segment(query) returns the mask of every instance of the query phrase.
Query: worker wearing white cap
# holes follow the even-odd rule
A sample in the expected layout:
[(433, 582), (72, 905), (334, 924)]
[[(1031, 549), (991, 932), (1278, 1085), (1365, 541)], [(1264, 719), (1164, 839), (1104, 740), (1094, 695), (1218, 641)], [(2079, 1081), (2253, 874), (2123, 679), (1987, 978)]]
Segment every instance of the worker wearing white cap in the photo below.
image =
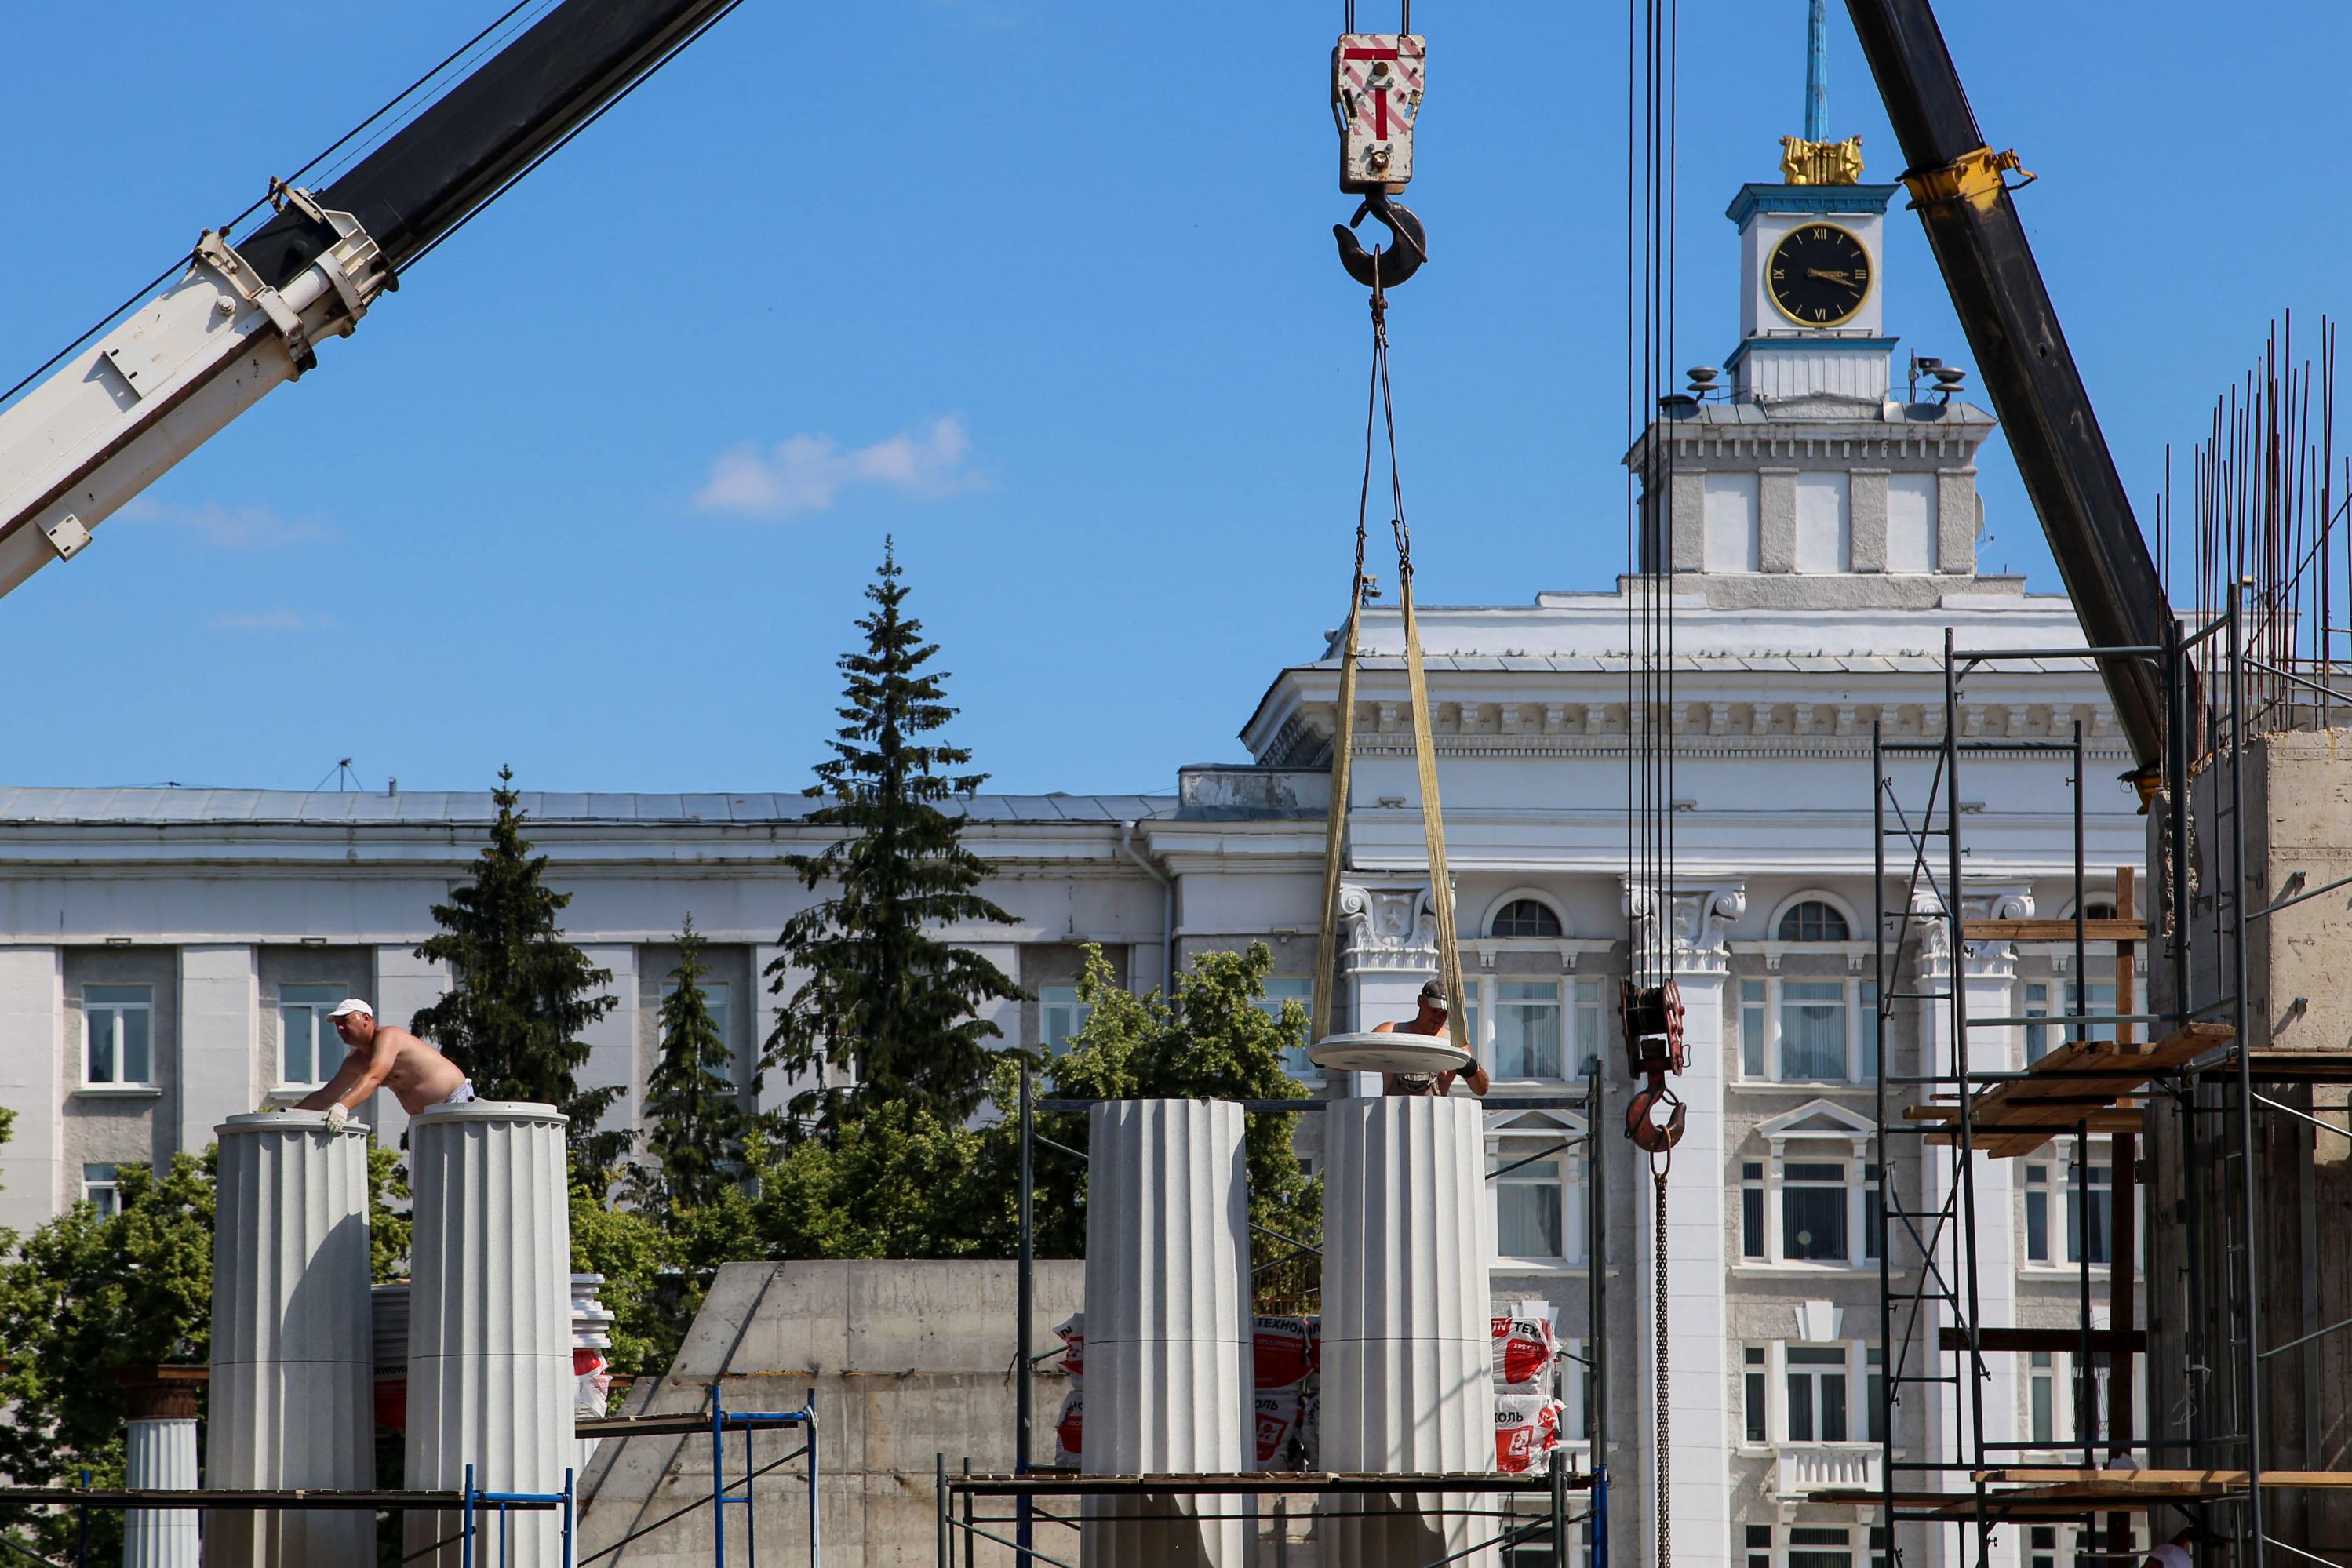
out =
[(352, 997), (340, 1003), (329, 1015), (349, 1049), (344, 1061), (329, 1082), (298, 1103), (298, 1109), (328, 1111), (330, 1127), (340, 1128), (350, 1113), (381, 1087), (389, 1088), (411, 1117), (436, 1104), (463, 1104), (476, 1098), (469, 1080), (457, 1066), (410, 1031), (378, 1022), (370, 1002)]

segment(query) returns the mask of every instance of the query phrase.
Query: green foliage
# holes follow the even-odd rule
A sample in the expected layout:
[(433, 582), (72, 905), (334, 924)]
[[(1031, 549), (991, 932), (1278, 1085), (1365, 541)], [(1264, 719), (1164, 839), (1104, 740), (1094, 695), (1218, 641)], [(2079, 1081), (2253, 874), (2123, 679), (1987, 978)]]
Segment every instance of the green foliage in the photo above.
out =
[[(0, 1471), (18, 1484), (68, 1484), (86, 1468), (98, 1486), (122, 1484), (126, 1394), (113, 1375), (128, 1367), (163, 1363), (201, 1363), (208, 1359), (214, 1188), (209, 1151), (205, 1163), (182, 1153), (157, 1176), (147, 1166), (123, 1165), (118, 1172), (120, 1211), (108, 1218), (84, 1201), (40, 1228), (0, 1270), (0, 1396), (10, 1415), (0, 1426)], [(38, 1552), (57, 1557), (71, 1551), (72, 1521), (0, 1509), (0, 1531)], [(111, 1560), (120, 1550), (121, 1515), (94, 1513), (91, 1529), (95, 1560)]]
[[(725, 1192), (740, 1183), (743, 1162), (743, 1140), (751, 1124), (732, 1076), (732, 1057), (709, 1009), (701, 980), (709, 969), (700, 959), (701, 943), (689, 917), (678, 939), (681, 959), (670, 976), (675, 987), (660, 1009), (660, 1055), (647, 1082), (646, 1146), (652, 1162), (638, 1167), (630, 1181), (631, 1196), (640, 1208), (656, 1212), (697, 1209), (718, 1203)], [(751, 1090), (756, 1096), (761, 1080), (755, 1072)]]
[(572, 896), (543, 885), (547, 857), (532, 853), (510, 768), (502, 768), (494, 798), (499, 810), (487, 845), (472, 867), (472, 879), (431, 910), (441, 932), (415, 949), (416, 956), (450, 965), (454, 989), (414, 1016), (411, 1025), (466, 1071), (483, 1098), (551, 1103), (565, 1112), (574, 1178), (600, 1188), (629, 1146), (628, 1132), (594, 1130), (622, 1090), (617, 1086), (582, 1091), (576, 1080), (592, 1050), (581, 1034), (617, 1005), (617, 998), (591, 994), (612, 980), (611, 971), (593, 967), (577, 947), (563, 939), (556, 918)]
[(370, 1199), (371, 1279), (373, 1283), (384, 1283), (404, 1277), (413, 1234), (413, 1223), (407, 1204), (411, 1195), (404, 1168), (396, 1152), (371, 1142), (368, 1153)]
[(843, 1124), (830, 1139), (803, 1139), (778, 1151), (759, 1170), (761, 1196), (753, 1207), (753, 1222), (766, 1256), (781, 1259), (820, 1258), (948, 1259), (982, 1255), (985, 1239), (974, 1223), (980, 1186), (974, 1179), (987, 1134), (946, 1120), (922, 1106), (883, 1103)]
[[(763, 1061), (816, 1084), (793, 1098), (792, 1137), (819, 1129), (825, 1138), (877, 1106), (915, 1107), (941, 1124), (961, 1124), (980, 1104), (999, 1029), (973, 1014), (983, 1002), (1018, 997), (1018, 987), (982, 956), (928, 934), (941, 925), (1012, 922), (1012, 916), (975, 891), (993, 868), (961, 845), (961, 817), (941, 807), (977, 789), (986, 775), (953, 772), (971, 762), (969, 750), (916, 739), (942, 728), (957, 711), (944, 702), (943, 673), (924, 669), (938, 647), (921, 641), (921, 622), (901, 613), (908, 592), (889, 548), (866, 596), (877, 608), (859, 621), (867, 646), (837, 661), (846, 678), (840, 727), (808, 793), (830, 800), (807, 820), (843, 835), (818, 854), (786, 858), (806, 888), (831, 887), (831, 895), (789, 920), (779, 940), (783, 953), (768, 967), (775, 994), (786, 997)], [(904, 1131), (919, 1142), (931, 1135), (911, 1122)]]
[[(1046, 1068), (1052, 1094), (1077, 1098), (1213, 1098), (1239, 1101), (1305, 1098), (1308, 1092), (1285, 1071), (1284, 1052), (1305, 1036), (1308, 1020), (1302, 1005), (1287, 1000), (1277, 1016), (1263, 1009), (1273, 954), (1262, 942), (1243, 952), (1212, 951), (1198, 955), (1190, 972), (1179, 976), (1172, 1005), (1157, 990), (1140, 998), (1119, 988), (1100, 948), (1089, 946), (1077, 987), (1078, 998), (1090, 1011), (1068, 1051)], [(1313, 1246), (1321, 1233), (1321, 1184), (1301, 1175), (1292, 1143), (1296, 1116), (1261, 1113), (1249, 1118), (1244, 1148), (1253, 1221)], [(1085, 1253), (1084, 1165), (1041, 1144), (1034, 1161), (1039, 1255), (1077, 1257)], [(1056, 1142), (1083, 1149), (1087, 1131), (1081, 1116), (1041, 1116), (1040, 1130)], [(1017, 1085), (1008, 1071), (996, 1092), (1003, 1108)]]
[[(575, 1184), (571, 1194), (571, 1270), (604, 1275), (598, 1299), (615, 1314), (609, 1361), (616, 1375), (658, 1375), (667, 1369), (693, 1314), (677, 1311), (676, 1280), (681, 1249), (656, 1219), (644, 1213), (609, 1208), (593, 1193)], [(671, 1300), (664, 1301), (666, 1281)]]

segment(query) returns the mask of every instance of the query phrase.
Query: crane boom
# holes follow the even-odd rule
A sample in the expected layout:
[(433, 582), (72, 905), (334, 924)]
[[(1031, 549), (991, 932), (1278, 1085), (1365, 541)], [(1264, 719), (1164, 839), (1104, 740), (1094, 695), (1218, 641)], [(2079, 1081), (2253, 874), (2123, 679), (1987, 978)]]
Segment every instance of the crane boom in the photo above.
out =
[[(2078, 618), (2092, 646), (2155, 648), (2163, 643), (2169, 612), (2163, 588), (2002, 175), (2017, 162), (1987, 147), (1928, 0), (1848, 0), (1849, 11), (1909, 167), (1904, 177)], [(2123, 733), (2143, 774), (2152, 773), (2160, 760), (2163, 706), (2153, 659), (2120, 655), (2098, 662)]]
[(272, 184), (273, 214), (240, 243), (207, 230), (180, 278), (0, 413), (0, 596), (49, 562), (79, 553), (96, 527), (274, 388), (306, 372), (322, 339), (348, 335), (409, 265), (730, 9), (736, 0), (564, 0), (320, 193)]

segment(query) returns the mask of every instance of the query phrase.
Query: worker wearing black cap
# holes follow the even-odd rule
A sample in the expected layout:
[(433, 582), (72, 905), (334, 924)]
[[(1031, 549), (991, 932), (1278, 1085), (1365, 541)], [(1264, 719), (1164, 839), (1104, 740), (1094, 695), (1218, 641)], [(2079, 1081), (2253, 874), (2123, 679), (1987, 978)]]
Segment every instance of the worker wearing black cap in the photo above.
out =
[[(1489, 1075), (1474, 1059), (1462, 1071), (1411, 1072), (1384, 1072), (1384, 1094), (1393, 1096), (1447, 1096), (1457, 1076), (1464, 1078), (1474, 1093), (1483, 1096), (1490, 1086)], [(1385, 1022), (1374, 1026), (1373, 1033), (1399, 1033), (1445, 1038), (1449, 1016), (1444, 987), (1438, 978), (1426, 982), (1419, 992), (1416, 1018), (1403, 1023)]]

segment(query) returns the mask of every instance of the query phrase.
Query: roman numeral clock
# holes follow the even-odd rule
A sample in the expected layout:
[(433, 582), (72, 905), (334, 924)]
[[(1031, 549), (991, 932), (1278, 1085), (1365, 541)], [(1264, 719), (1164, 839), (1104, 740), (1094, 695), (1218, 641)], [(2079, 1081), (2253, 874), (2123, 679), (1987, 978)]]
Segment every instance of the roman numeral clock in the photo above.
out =
[[(1885, 214), (1897, 186), (1832, 183), (1753, 183), (1744, 186), (1726, 214), (1740, 228), (1742, 277), (1741, 341), (1727, 363), (1735, 393), (1766, 401), (1826, 396), (1880, 402), (1888, 392), (1892, 339), (1884, 333), (1882, 256)], [(1846, 162), (1820, 171), (1832, 178), (1859, 168), (1858, 148)], [(1826, 160), (1791, 160), (1786, 167), (1804, 175)]]

